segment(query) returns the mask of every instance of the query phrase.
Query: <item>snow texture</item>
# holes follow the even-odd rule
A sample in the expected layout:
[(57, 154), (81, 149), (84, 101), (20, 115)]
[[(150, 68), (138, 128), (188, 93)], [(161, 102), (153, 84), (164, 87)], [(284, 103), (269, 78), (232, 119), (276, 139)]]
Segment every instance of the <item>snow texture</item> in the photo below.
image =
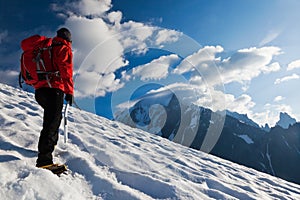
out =
[[(37, 143), (42, 122), (42, 110), (35, 102), (33, 94), (18, 90), (6, 85), (0, 84), (0, 122), (1, 126), (0, 143), (0, 199), (66, 199), (79, 200), (88, 199), (205, 199), (300, 199), (300, 186), (283, 180), (192, 149), (187, 148), (155, 135), (147, 133), (138, 129), (134, 129), (120, 123), (108, 120), (90, 113), (71, 108), (69, 115), (69, 139), (67, 144), (63, 144), (63, 137), (61, 137), (54, 153), (56, 163), (66, 163), (70, 170), (69, 174), (59, 177), (44, 169), (35, 168), (35, 162), (37, 154)], [(60, 134), (62, 134), (63, 126), (61, 126)]]
[(254, 142), (249, 136), (245, 134), (246, 135), (239, 135), (237, 136), (241, 138), (248, 144), (253, 144)]

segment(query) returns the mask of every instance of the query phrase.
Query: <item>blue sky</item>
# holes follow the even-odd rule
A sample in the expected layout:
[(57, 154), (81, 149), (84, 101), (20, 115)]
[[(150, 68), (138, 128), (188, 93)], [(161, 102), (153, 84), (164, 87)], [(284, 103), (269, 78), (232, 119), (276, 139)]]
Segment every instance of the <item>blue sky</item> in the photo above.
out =
[[(216, 110), (223, 108), (245, 114), (261, 125), (267, 123), (274, 125), (279, 116), (279, 112), (286, 112), (300, 121), (299, 92), (297, 92), (300, 84), (300, 29), (297, 25), (300, 19), (300, 2), (296, 0), (240, 0), (191, 0), (187, 1), (173, 0), (127, 0), (117, 1), (111, 0), (45, 1), (13, 1), (1, 1), (0, 11), (0, 81), (15, 86), (20, 53), (19, 43), (23, 38), (37, 33), (52, 37), (59, 26), (67, 26), (73, 33), (73, 42), (77, 98), (83, 108), (111, 117), (110, 106), (120, 102), (111, 97), (118, 96), (124, 90), (130, 91), (135, 96), (149, 90), (148, 84), (156, 84), (176, 88), (186, 88), (187, 94), (192, 90), (199, 98), (197, 104), (204, 105)], [(134, 91), (139, 88), (129, 85), (141, 86), (144, 90)]]
[[(256, 46), (260, 44), (265, 37), (273, 32), (283, 32), (297, 31), (294, 23), (299, 16), (297, 9), (300, 3), (296, 1), (285, 0), (275, 1), (263, 1), (257, 0), (249, 1), (229, 0), (231, 1), (217, 0), (210, 1), (202, 0), (198, 1), (194, 0), (185, 2), (170, 0), (161, 1), (157, 0), (152, 1), (142, 0), (140, 1), (113, 1), (114, 9), (118, 9), (122, 11), (125, 20), (133, 20), (153, 23), (153, 24), (181, 31), (193, 38), (203, 45), (220, 45), (225, 46), (228, 51), (238, 49), (242, 47), (246, 48), (250, 46)], [(275, 43), (279, 44), (280, 40)]]

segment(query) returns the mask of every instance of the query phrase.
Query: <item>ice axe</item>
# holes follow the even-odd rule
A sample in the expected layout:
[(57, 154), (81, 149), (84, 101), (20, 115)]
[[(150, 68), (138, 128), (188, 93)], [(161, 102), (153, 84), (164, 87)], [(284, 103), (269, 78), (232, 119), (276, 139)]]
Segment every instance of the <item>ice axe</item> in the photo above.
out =
[(64, 121), (64, 143), (67, 143), (68, 137), (68, 112), (69, 106), (73, 104), (80, 110), (81, 110), (77, 104), (76, 103), (74, 99), (71, 101), (67, 101), (64, 109), (64, 117), (63, 115)]
[(67, 102), (66, 106), (65, 104), (64, 115), (64, 143), (67, 143), (68, 135), (68, 125), (67, 120), (68, 122), (68, 116), (69, 102)]

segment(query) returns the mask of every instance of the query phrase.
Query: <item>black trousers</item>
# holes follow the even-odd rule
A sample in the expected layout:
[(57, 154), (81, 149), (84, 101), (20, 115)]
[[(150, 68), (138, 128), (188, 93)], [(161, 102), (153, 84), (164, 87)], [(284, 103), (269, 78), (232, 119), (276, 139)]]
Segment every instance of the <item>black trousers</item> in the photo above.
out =
[(58, 139), (58, 132), (62, 117), (62, 113), (64, 98), (64, 94), (62, 90), (53, 88), (40, 88), (35, 91), (35, 98), (38, 103), (44, 110), (43, 123), (43, 127), (40, 136), (38, 144), (38, 158), (36, 164), (37, 168), (38, 167), (54, 163), (52, 155), (54, 148), (57, 143)]

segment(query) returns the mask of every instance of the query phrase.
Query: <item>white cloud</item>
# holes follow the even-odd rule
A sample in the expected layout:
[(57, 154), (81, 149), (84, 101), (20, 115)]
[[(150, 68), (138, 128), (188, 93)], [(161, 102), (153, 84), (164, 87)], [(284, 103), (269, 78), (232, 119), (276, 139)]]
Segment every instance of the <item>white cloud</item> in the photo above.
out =
[(52, 9), (57, 12), (59, 12), (58, 15), (63, 17), (66, 18), (73, 15), (91, 17), (89, 16), (96, 17), (100, 17), (104, 15), (112, 6), (111, 4), (111, 0), (79, 0), (81, 1), (65, 2), (63, 6), (61, 6), (57, 4), (56, 3), (52, 4)]
[(284, 100), (286, 98), (281, 96), (277, 96), (274, 98), (274, 102), (278, 102)]
[(187, 57), (174, 69), (174, 73), (178, 74), (182, 74), (188, 72), (193, 71), (196, 69), (201, 72), (203, 73), (206, 71), (210, 71), (210, 67), (215, 67), (210, 65), (220, 60), (214, 56), (218, 53), (219, 53), (223, 52), (223, 48), (220, 46), (204, 46), (206, 47), (200, 49), (195, 53)]
[(225, 84), (236, 81), (241, 83), (244, 81), (251, 81), (255, 77), (259, 76), (262, 73), (267, 73), (281, 69), (278, 63), (274, 63), (270, 64), (274, 56), (279, 55), (281, 52), (280, 48), (276, 47), (266, 47), (258, 48), (254, 47), (247, 49), (242, 49), (238, 51), (229, 58), (223, 61), (221, 67), (221, 73)]
[(171, 30), (163, 29), (158, 32), (155, 40), (155, 44), (157, 45), (161, 45), (162, 43), (171, 42), (176, 42), (182, 34), (183, 33), (177, 32), (179, 31)]
[(119, 26), (122, 18), (122, 12), (118, 11), (115, 11), (108, 13), (107, 18), (108, 16), (109, 21), (114, 24)]
[(166, 56), (162, 56), (159, 58), (152, 61), (151, 62), (144, 65), (140, 66), (137, 67), (132, 70), (132, 74), (135, 76), (138, 76), (142, 78), (140, 79), (144, 81), (147, 80), (158, 80), (164, 78), (166, 78), (168, 74), (168, 70), (170, 66), (174, 65), (175, 62), (179, 61), (180, 58), (176, 55), (174, 54), (173, 54)]
[(273, 62), (275, 63), (272, 63), (263, 67), (262, 70), (262, 72), (266, 74), (269, 73), (279, 71), (280, 69), (281, 68), (279, 63), (277, 62)]
[[(180, 34), (172, 30), (165, 30), (161, 28), (145, 25), (147, 24), (131, 21), (121, 23), (122, 17), (122, 12), (118, 11), (110, 11), (111, 6), (111, 0), (82, 0), (74, 2), (68, 2), (61, 6), (58, 4), (53, 4), (52, 8), (59, 13), (64, 13), (65, 24), (63, 25), (69, 28), (72, 33), (74, 56), (74, 71), (76, 75), (75, 90), (76, 95), (81, 97), (99, 95), (103, 95), (107, 92), (112, 92), (125, 85), (121, 82), (131, 79), (128, 75), (122, 73), (122, 79), (117, 79), (113, 73), (122, 67), (128, 65), (128, 61), (124, 60), (124, 55), (129, 52), (140, 53), (145, 53), (149, 46), (158, 45), (176, 41)], [(147, 75), (141, 75), (142, 79), (156, 79), (167, 76), (166, 66), (168, 61), (164, 60), (159, 63), (160, 68), (150, 63), (151, 68), (139, 68), (140, 72), (145, 71)], [(103, 86), (98, 86), (99, 81), (103, 83)], [(137, 70), (136, 74), (141, 74)]]
[(110, 73), (106, 74), (100, 78), (98, 83), (97, 86), (98, 86), (96, 91), (96, 96), (104, 96), (106, 92), (112, 92), (117, 90), (124, 86), (124, 83), (122, 83), (121, 84), (120, 79), (116, 79), (115, 74), (113, 73)]
[[(106, 12), (111, 8), (111, 1), (99, 0), (82, 0), (82, 1), (67, 3), (61, 8), (56, 5), (56, 10), (66, 10), (68, 15), (66, 17), (64, 26), (68, 27), (72, 33), (74, 56), (75, 90), (76, 97), (91, 97), (99, 95), (103, 96), (108, 91), (113, 91), (123, 86), (119, 79), (115, 79), (113, 72), (118, 69), (128, 64), (128, 62), (123, 58), (124, 52), (124, 48), (116, 35), (118, 34), (117, 30), (122, 14), (121, 12), (112, 12), (108, 17), (112, 25), (106, 22), (101, 18), (105, 18), (107, 14)], [(97, 83), (99, 82), (103, 83), (100, 85)]]
[(75, 8), (76, 6), (80, 13), (80, 14), (88, 16), (89, 15), (96, 16), (100, 16), (107, 11), (110, 10), (111, 6), (111, 0), (83, 0), (76, 4), (75, 3)]
[(273, 30), (269, 32), (265, 37), (259, 44), (259, 46), (263, 46), (271, 42), (277, 38), (281, 33), (283, 31)]
[(276, 79), (274, 83), (275, 84), (279, 84), (283, 82), (287, 82), (287, 81), (299, 79), (300, 77), (299, 75), (294, 73), (295, 74), (290, 75), (292, 76), (287, 76), (280, 78)]
[(155, 30), (156, 32), (157, 28), (155, 27), (148, 26), (142, 23), (131, 21), (130, 21), (122, 24), (121, 23), (120, 29), (117, 30), (119, 34), (118, 37), (120, 41), (126, 52), (130, 52), (131, 51), (137, 53), (145, 53), (148, 49), (148, 44), (152, 37)]
[[(216, 86), (234, 82), (240, 82), (246, 91), (252, 79), (262, 74), (266, 74), (280, 70), (280, 64), (277, 62), (272, 62), (273, 58), (282, 53), (279, 47), (269, 47), (242, 49), (233, 54), (231, 57), (222, 60), (215, 55), (224, 51), (222, 47), (205, 47), (196, 53), (186, 58), (173, 72), (180, 74), (190, 72), (192, 72), (189, 86), (193, 85), (192, 88), (197, 91), (198, 96), (197, 105), (207, 107), (215, 111), (225, 109), (244, 114), (248, 114), (249, 117), (260, 124), (264, 123), (266, 119), (259, 117), (259, 113), (254, 113), (253, 110), (256, 104), (248, 94), (243, 94), (236, 97), (231, 94), (227, 94), (222, 89), (216, 89)], [(261, 116), (266, 115), (265, 111)]]
[(216, 57), (217, 53), (222, 53), (224, 49), (220, 46), (206, 46), (195, 53), (187, 57), (174, 69), (174, 73), (179, 74), (187, 73), (188, 72), (197, 71), (199, 76), (201, 76), (203, 81), (212, 86), (227, 84), (233, 82), (238, 82), (244, 85), (249, 84), (251, 80), (261, 74), (265, 74), (280, 70), (280, 66), (278, 62), (272, 63), (273, 57), (280, 54), (281, 52), (280, 48), (276, 47), (268, 47), (243, 49), (239, 50), (230, 57), (222, 60), (218, 57)]
[(115, 75), (113, 73), (103, 74), (102, 75), (94, 71), (88, 72), (89, 71), (85, 71), (81, 73), (77, 77), (76, 75), (75, 79), (76, 97), (80, 98), (85, 97), (91, 97), (93, 98), (99, 96), (103, 96), (107, 93), (105, 92), (110, 92), (115, 91), (122, 87), (123, 87), (123, 83), (121, 83), (119, 79), (115, 79)]
[(225, 102), (219, 98), (220, 95), (224, 96), (222, 92), (217, 91), (212, 88), (208, 88), (203, 85), (193, 85), (188, 83), (178, 82), (177, 83), (173, 83), (159, 89), (151, 92), (158, 92), (166, 90), (170, 90), (175, 94), (178, 99), (180, 103), (190, 105), (188, 104), (193, 104), (204, 107), (209, 108), (215, 111), (220, 110), (224, 110), (225, 106)]
[(195, 85), (199, 85), (203, 84), (203, 80), (201, 76), (197, 75), (193, 76), (191, 76), (190, 81), (189, 79), (190, 84)]
[(300, 68), (300, 59), (298, 60), (296, 60), (292, 62), (289, 64), (288, 65), (287, 70), (290, 71), (291, 70)]
[(0, 78), (1, 82), (2, 82), (6, 84), (14, 86), (18, 83), (18, 77), (19, 73), (18, 71), (8, 70), (0, 70)]
[(250, 96), (246, 94), (242, 94), (242, 95), (234, 99), (229, 101), (226, 99), (228, 107), (228, 110), (234, 111), (242, 114), (251, 113), (251, 111), (250, 111), (255, 105), (255, 104), (252, 100), (251, 96)]
[[(97, 48), (98, 52), (100, 50), (102, 51), (98, 53), (99, 62), (102, 63), (101, 58), (107, 56), (106, 54), (115, 54), (116, 51), (118, 56), (123, 50), (122, 46), (119, 44), (118, 39), (111, 36), (115, 34), (101, 18), (89, 19), (84, 17), (78, 16), (73, 16), (67, 19), (64, 26), (69, 27), (72, 33), (73, 47), (75, 50), (74, 56), (74, 60), (76, 64), (81, 63), (96, 46), (103, 44), (103, 48)], [(106, 49), (108, 45), (105, 43), (114, 43), (113, 46), (115, 49), (114, 51), (110, 52)], [(114, 55), (112, 55), (108, 57), (117, 57)]]
[(131, 21), (127, 21), (129, 22), (125, 22), (119, 26), (114, 27), (119, 34), (118, 37), (124, 48), (126, 52), (133, 52), (137, 54), (142, 54), (149, 50), (147, 48), (155, 48), (160, 49), (164, 48), (164, 44), (175, 43), (182, 35), (182, 33), (177, 31), (173, 30), (164, 29), (159, 27), (149, 26), (143, 23)]
[[(279, 119), (280, 112), (286, 112), (298, 120), (300, 120), (294, 114), (292, 109), (290, 105), (282, 104), (269, 104), (271, 103), (266, 104), (260, 112), (255, 111), (256, 104), (253, 100), (251, 96), (247, 94), (243, 94), (239, 96), (235, 97), (234, 95), (225, 93), (221, 91), (216, 90), (213, 88), (206, 88), (202, 83), (202, 87), (198, 87), (197, 85), (187, 85), (186, 90), (190, 90), (194, 92), (197, 91), (197, 95), (198, 101), (194, 104), (212, 109), (214, 111), (221, 110), (225, 109), (233, 112), (237, 112), (241, 114), (247, 114), (249, 118), (257, 123), (262, 126), (266, 124), (266, 123), (273, 127)], [(275, 103), (278, 103), (286, 98), (278, 95), (274, 100)]]
[[(206, 102), (206, 105), (209, 105), (209, 109), (210, 108), (215, 111), (216, 111), (215, 103), (217, 105), (223, 105), (225, 102), (225, 107), (222, 108), (233, 112), (237, 112), (242, 114), (251, 113), (251, 109), (255, 106), (255, 104), (252, 100), (251, 96), (250, 96), (246, 94), (242, 94), (241, 96), (235, 97), (234, 95), (221, 92), (222, 91), (210, 90), (210, 94), (206, 94), (209, 95), (213, 95), (215, 99), (208, 104), (207, 103), (209, 102)], [(220, 108), (216, 109), (219, 110), (220, 110)]]
[(261, 125), (268, 124), (272, 127), (275, 126), (276, 122), (279, 120), (279, 116), (280, 112), (284, 112), (289, 113), (290, 116), (294, 117), (292, 110), (292, 109), (289, 105), (283, 104), (272, 104), (269, 103), (265, 104), (262, 112), (252, 113), (251, 116), (252, 119), (257, 122)]
[[(127, 65), (127, 61), (123, 57), (124, 49), (118, 38), (113, 36), (117, 33), (113, 30), (100, 18), (89, 19), (85, 17), (77, 16), (70, 16), (65, 22), (64, 26), (69, 27), (72, 33), (74, 54), (74, 72), (76, 73), (75, 92), (77, 97), (92, 96), (99, 93), (96, 90), (97, 84), (100, 78), (102, 78), (123, 66)], [(108, 92), (114, 88), (119, 88), (119, 81), (111, 81), (111, 88), (106, 88)], [(100, 95), (103, 95), (101, 91)]]
[(101, 77), (98, 73), (91, 71), (92, 72), (84, 71), (80, 73), (80, 75), (75, 76), (74, 83), (75, 81), (75, 85), (76, 93), (75, 92), (76, 97), (84, 97), (89, 96), (94, 97), (96, 89), (96, 84), (94, 83), (97, 83)]
[(227, 94), (222, 91), (216, 90), (215, 88), (207, 86), (203, 84), (199, 85), (195, 85), (190, 83), (173, 83), (155, 91), (162, 91), (168, 89), (174, 92), (181, 103), (185, 103), (190, 104), (190, 103), (210, 109), (214, 111), (222, 111), (229, 110), (234, 112), (238, 112), (243, 114), (250, 113), (255, 104), (250, 96), (246, 94), (242, 94), (241, 96), (236, 97), (231, 94)]

